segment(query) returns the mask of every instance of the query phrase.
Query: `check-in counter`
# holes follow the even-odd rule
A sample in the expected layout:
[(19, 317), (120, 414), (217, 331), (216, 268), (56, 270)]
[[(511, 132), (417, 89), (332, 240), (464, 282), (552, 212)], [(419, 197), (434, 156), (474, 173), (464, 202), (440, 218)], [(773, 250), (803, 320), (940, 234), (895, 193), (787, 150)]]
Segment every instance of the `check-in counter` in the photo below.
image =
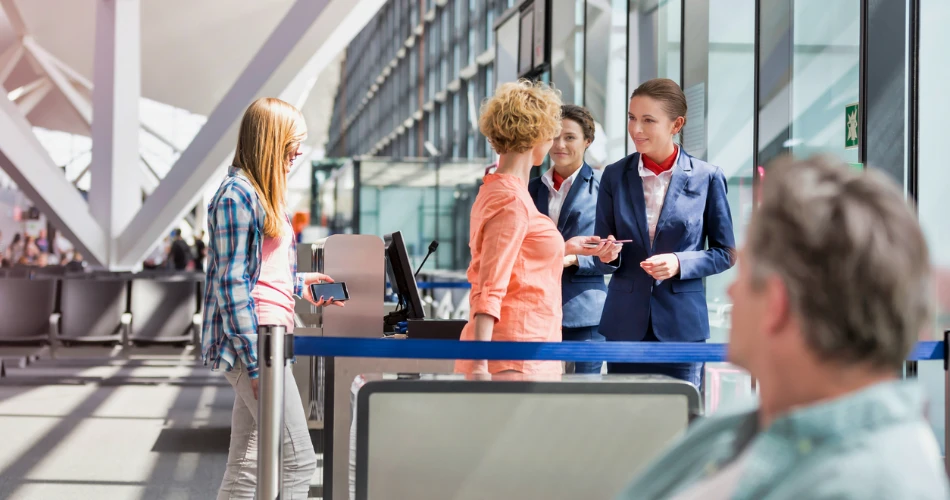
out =
[(419, 500), (507, 498), (542, 498), (548, 500), (572, 500), (580, 498), (614, 498), (641, 468), (685, 431), (690, 421), (701, 412), (699, 393), (691, 384), (661, 376), (610, 376), (568, 375), (540, 380), (521, 375), (495, 376), (492, 381), (469, 380), (459, 375), (375, 374), (360, 376), (352, 385), (351, 396), (355, 402), (355, 424), (351, 438), (351, 497), (359, 500), (410, 499)]
[[(313, 244), (299, 245), (298, 272), (316, 271), (329, 275), (337, 282), (345, 282), (350, 296), (345, 307), (314, 307), (304, 300), (297, 300), (296, 315), (301, 326), (295, 328), (295, 336), (326, 336), (359, 338), (382, 337), (384, 332), (386, 267), (385, 248), (382, 238), (372, 235), (334, 235)], [(299, 357), (293, 369), (311, 427), (323, 427), (324, 473), (324, 498), (338, 500), (348, 499), (348, 475), (350, 423), (351, 419), (350, 386), (359, 373), (406, 372), (451, 373), (455, 362), (448, 360), (353, 358), (320, 359)]]

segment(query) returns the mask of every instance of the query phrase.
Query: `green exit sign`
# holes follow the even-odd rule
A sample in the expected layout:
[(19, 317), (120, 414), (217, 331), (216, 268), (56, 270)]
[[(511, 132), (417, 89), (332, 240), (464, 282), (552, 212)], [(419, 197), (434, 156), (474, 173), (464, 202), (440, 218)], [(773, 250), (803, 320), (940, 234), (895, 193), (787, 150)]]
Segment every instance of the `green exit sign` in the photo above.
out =
[(860, 134), (859, 128), (858, 102), (850, 105), (846, 106), (845, 113), (845, 149), (857, 148)]

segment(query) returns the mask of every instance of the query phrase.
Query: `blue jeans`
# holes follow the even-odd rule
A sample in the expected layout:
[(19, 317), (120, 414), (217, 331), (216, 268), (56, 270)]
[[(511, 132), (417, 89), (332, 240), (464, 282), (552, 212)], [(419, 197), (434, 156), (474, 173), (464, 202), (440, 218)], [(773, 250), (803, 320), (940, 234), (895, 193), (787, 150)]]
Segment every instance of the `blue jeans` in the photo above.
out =
[[(604, 342), (606, 338), (598, 332), (599, 326), (589, 326), (591, 327), (569, 328), (566, 327), (562, 328), (562, 341), (588, 342)], [(574, 362), (574, 373), (579, 374), (600, 374), (604, 362), (600, 362)]]
[[(608, 374), (645, 374), (664, 375), (691, 383), (698, 389), (701, 388), (704, 369), (704, 363), (607, 363)], [(651, 323), (645, 336), (642, 341), (647, 342), (659, 342), (659, 339), (655, 336)]]

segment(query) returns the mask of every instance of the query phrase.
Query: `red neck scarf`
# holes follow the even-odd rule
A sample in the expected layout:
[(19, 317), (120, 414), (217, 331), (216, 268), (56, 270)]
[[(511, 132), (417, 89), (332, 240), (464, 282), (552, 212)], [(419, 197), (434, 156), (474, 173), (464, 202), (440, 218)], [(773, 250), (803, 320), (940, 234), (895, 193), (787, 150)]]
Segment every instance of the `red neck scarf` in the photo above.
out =
[(662, 162), (658, 164), (648, 157), (648, 156), (641, 154), (642, 161), (645, 168), (657, 175), (659, 175), (664, 172), (670, 170), (674, 165), (678, 155), (678, 147), (674, 146), (674, 150), (672, 154)]
[(556, 171), (552, 169), (552, 173), (553, 185), (555, 191), (559, 191), (562, 184), (565, 179), (559, 175)]

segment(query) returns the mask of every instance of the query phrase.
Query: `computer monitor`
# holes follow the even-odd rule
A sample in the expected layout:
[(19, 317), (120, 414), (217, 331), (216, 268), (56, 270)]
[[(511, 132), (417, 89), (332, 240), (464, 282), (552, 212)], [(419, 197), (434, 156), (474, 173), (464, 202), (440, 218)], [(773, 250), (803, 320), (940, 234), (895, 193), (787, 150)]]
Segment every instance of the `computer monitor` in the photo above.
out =
[(384, 236), (387, 265), (387, 273), (392, 289), (398, 298), (399, 304), (397, 310), (386, 316), (386, 324), (390, 326), (394, 325), (398, 322), (410, 319), (425, 319), (425, 314), (413, 271), (410, 264), (406, 245), (401, 232), (398, 231)]

